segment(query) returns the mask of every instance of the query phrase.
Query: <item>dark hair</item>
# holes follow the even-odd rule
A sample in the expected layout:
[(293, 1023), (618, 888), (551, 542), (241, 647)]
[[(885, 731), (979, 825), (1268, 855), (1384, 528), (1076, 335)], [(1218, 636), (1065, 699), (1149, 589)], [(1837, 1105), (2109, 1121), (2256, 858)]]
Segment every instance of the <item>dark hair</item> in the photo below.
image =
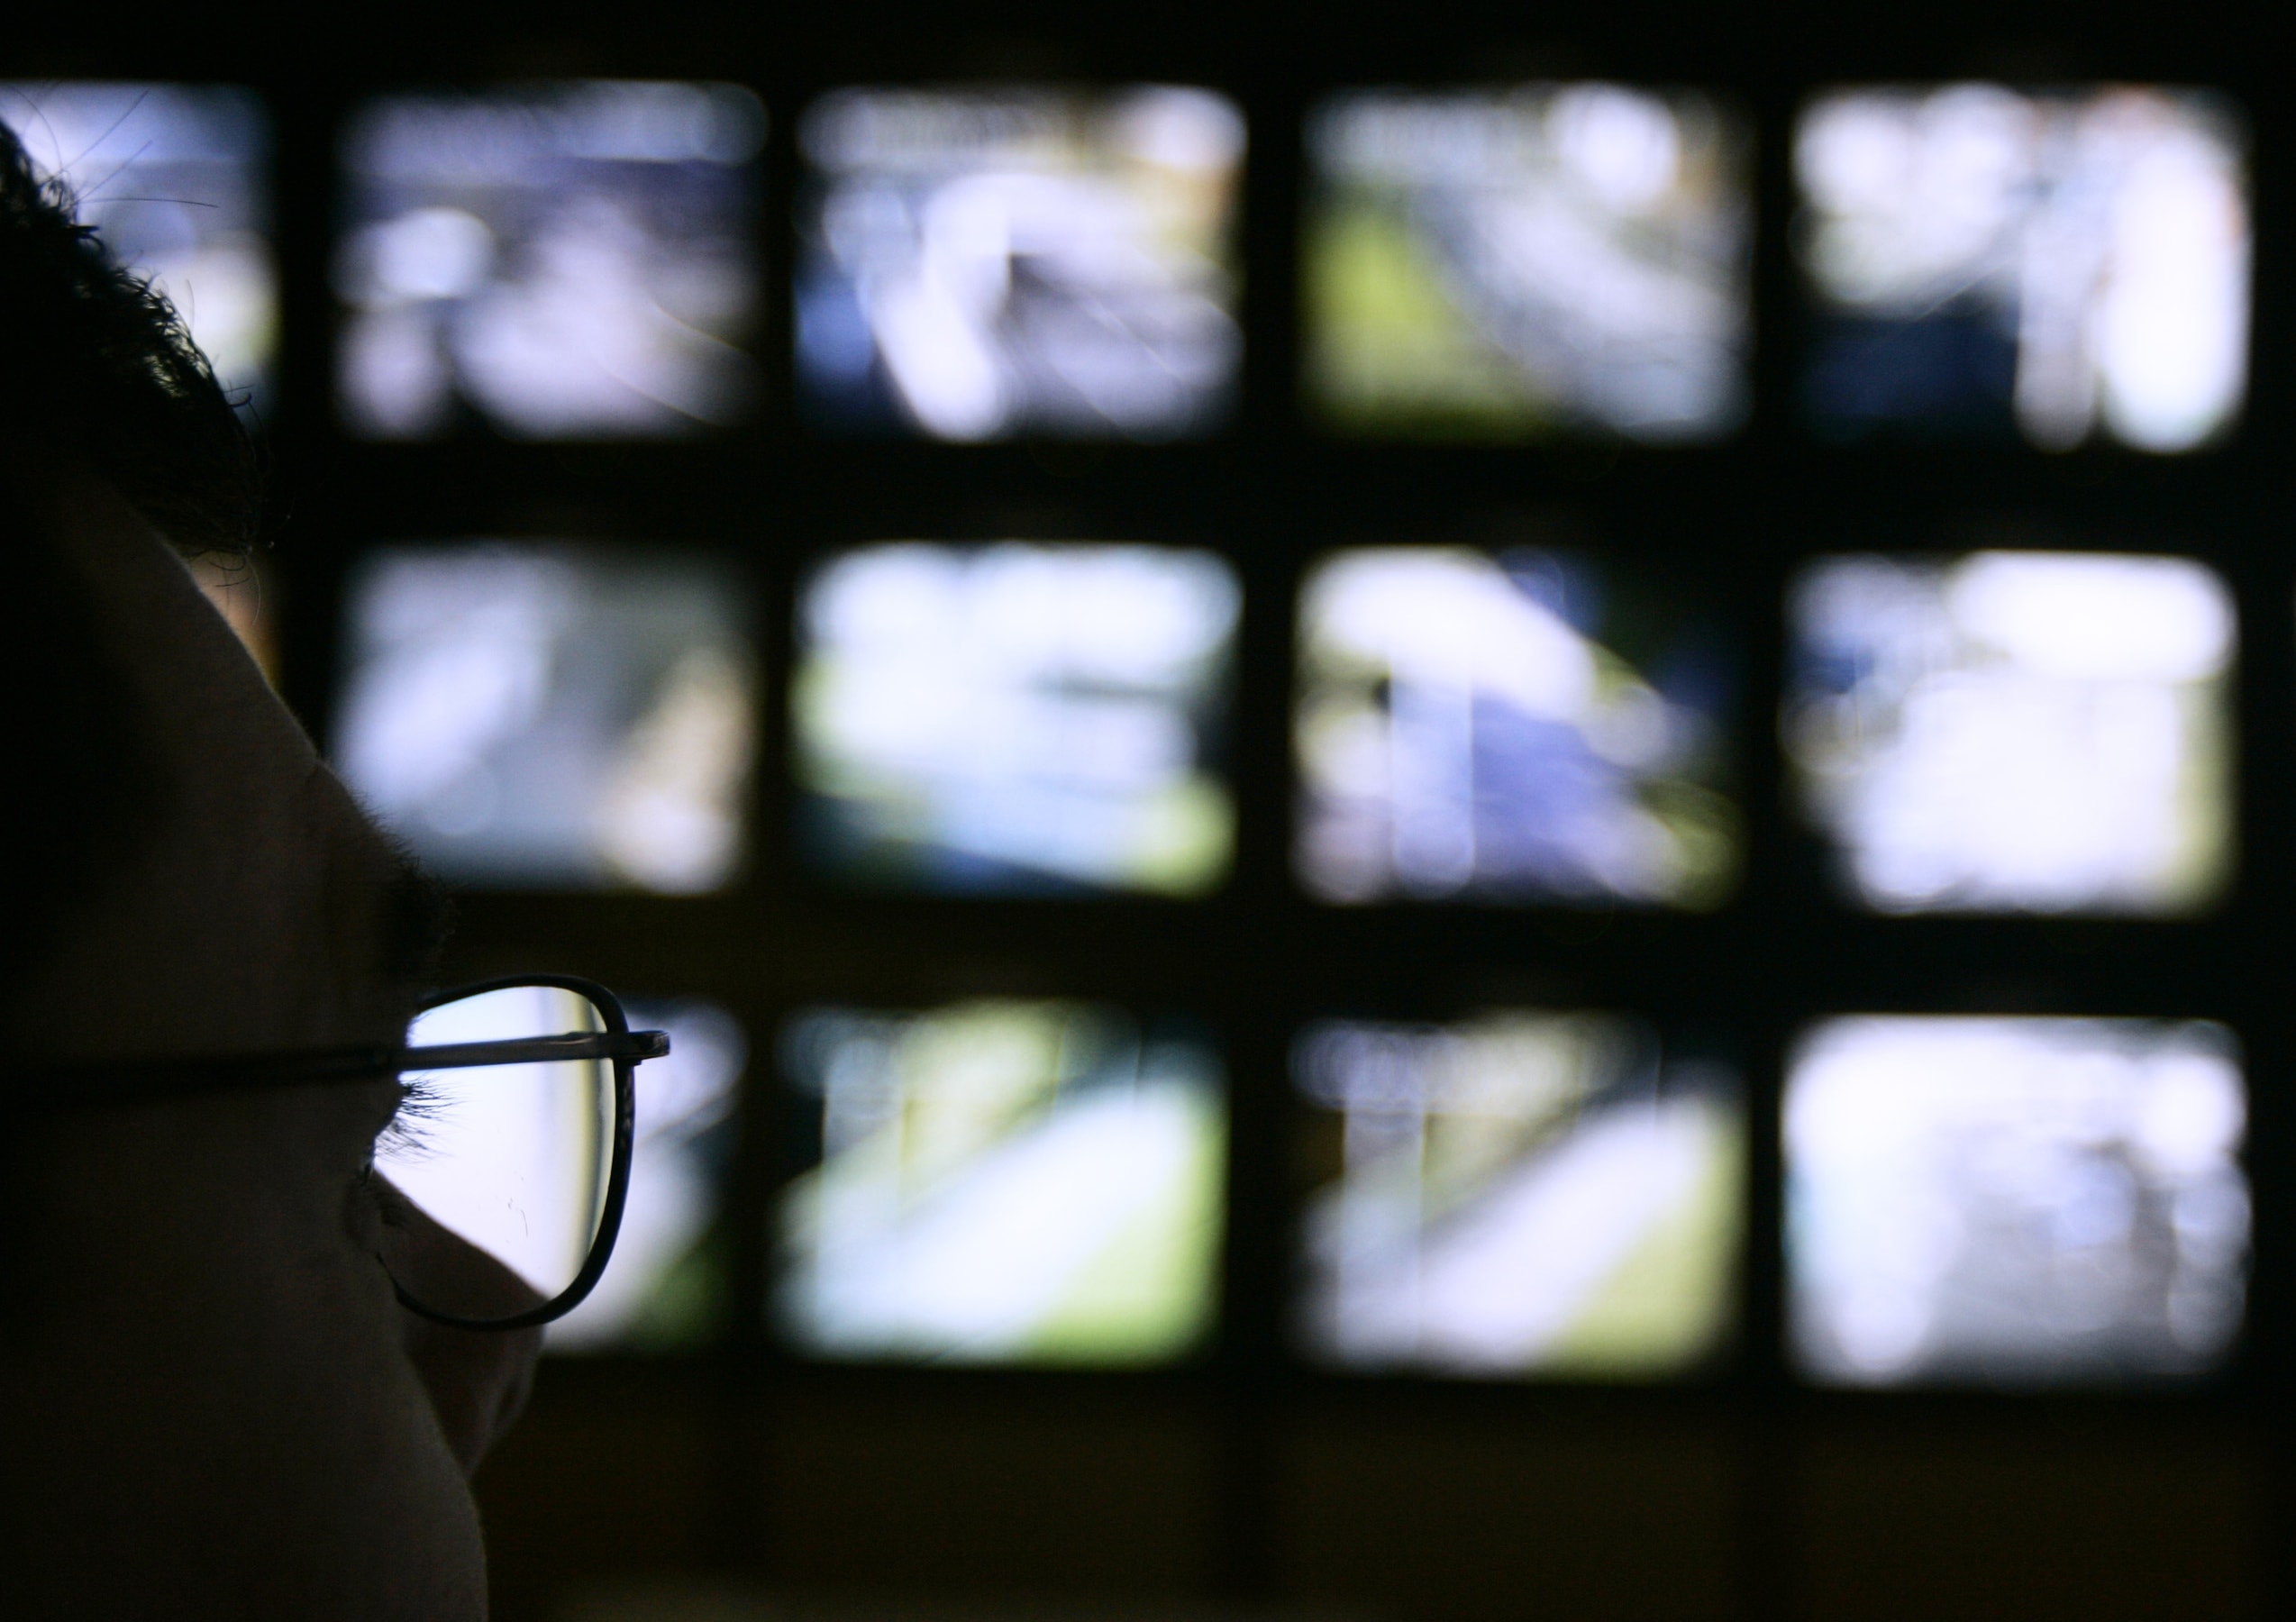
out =
[(153, 814), (155, 778), (120, 675), (101, 650), (93, 607), (48, 536), (41, 510), (50, 480), (73, 469), (104, 478), (186, 553), (245, 553), (254, 543), (261, 505), (255, 450), (209, 365), (162, 292), (112, 259), (61, 179), (40, 178), (14, 132), (0, 123), (0, 538), (14, 591), (10, 621), (0, 632), (0, 690), (9, 695), (12, 820), (20, 831), (0, 881), (0, 972), (10, 983), (37, 959), (62, 915), (103, 864)]

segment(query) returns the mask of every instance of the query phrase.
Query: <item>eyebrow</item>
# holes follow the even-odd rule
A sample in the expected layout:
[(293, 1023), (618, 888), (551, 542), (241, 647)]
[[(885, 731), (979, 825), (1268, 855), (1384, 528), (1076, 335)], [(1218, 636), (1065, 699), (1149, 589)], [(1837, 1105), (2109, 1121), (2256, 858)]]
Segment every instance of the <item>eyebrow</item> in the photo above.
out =
[(455, 911), (452, 898), (396, 842), (388, 842), (390, 871), (384, 880), (379, 925), (378, 967), (393, 982), (412, 987), (427, 986), (434, 982), (446, 943), (453, 928)]

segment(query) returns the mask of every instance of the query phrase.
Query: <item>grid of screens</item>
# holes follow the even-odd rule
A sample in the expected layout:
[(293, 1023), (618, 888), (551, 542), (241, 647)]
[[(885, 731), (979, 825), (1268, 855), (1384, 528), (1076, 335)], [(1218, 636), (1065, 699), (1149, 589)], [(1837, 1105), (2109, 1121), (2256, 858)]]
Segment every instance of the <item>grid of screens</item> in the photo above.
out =
[(1615, 1016), (1508, 1013), (1443, 1027), (1335, 1021), (1309, 1027), (1294, 1048), (1294, 1080), (1309, 1107), (1307, 1159), (1317, 1180), (1305, 1212), (1300, 1335), (1313, 1356), (1344, 1366), (1496, 1375), (1548, 1372), (1626, 1377), (1672, 1373), (1694, 1364), (1728, 1332), (1740, 1211), (1741, 1118), (1727, 1072), (1711, 1064), (1668, 1063), (1652, 1033)]
[[(767, 301), (789, 301), (796, 414), (811, 433), (943, 440), (1210, 438), (1235, 421), (1242, 381), (1244, 114), (1227, 96), (1189, 86), (834, 90), (797, 112), (792, 282), (764, 286), (763, 105), (728, 84), (562, 81), (367, 100), (342, 126), (333, 382), (342, 425), (358, 439), (640, 440), (705, 433), (757, 419)], [(1790, 1357), (1819, 1383), (2049, 1385), (2193, 1378), (2225, 1366), (2239, 1338), (2250, 1234), (2240, 1057), (2222, 1026), (2156, 1021), (1855, 1016), (1806, 1031), (1785, 1093)], [(2243, 119), (2209, 91), (1843, 87), (1812, 96), (1793, 129), (1799, 406), (1816, 438), (1973, 435), (2177, 454), (2224, 442), (2246, 393), (2250, 236)], [(1727, 441), (1750, 414), (1753, 134), (1725, 96), (1593, 82), (1326, 95), (1304, 126), (1298, 388), (1313, 424), (1358, 439)], [(1513, 1009), (1443, 1024), (1325, 1017), (1289, 1033), (1301, 1193), (1290, 1327), (1303, 1356), (1338, 1370), (1490, 1378), (1666, 1379), (1713, 1366), (1736, 1338), (1748, 1123), (1729, 1068), (1629, 1016)], [(819, 1357), (1125, 1368), (1189, 1356), (1214, 1333), (1226, 1206), (1227, 1080), (1207, 1032), (1095, 1003), (1000, 1001), (801, 1011), (775, 1051), (797, 1162), (775, 1205), (774, 1316), (790, 1343)], [(799, 861), (841, 885), (948, 894), (1207, 897), (1231, 876), (1238, 816), (1228, 739), (1244, 596), (1222, 551), (1128, 542), (941, 540), (851, 546), (799, 579), (788, 714)], [(1821, 558), (1793, 585), (1783, 734), (1790, 780), (1854, 903), (1871, 910), (2191, 915), (2222, 896), (2231, 849), (2233, 606), (2222, 580), (2191, 559), (2004, 550)], [(1321, 552), (1298, 571), (1292, 661), (1294, 878), (1312, 899), (1715, 907), (1730, 900), (1742, 861), (1732, 644), (1676, 581), (1585, 549), (1409, 541)], [(382, 547), (350, 574), (334, 754), (351, 784), (429, 865), (461, 887), (702, 893), (724, 888), (752, 859), (748, 788), (760, 717), (748, 582), (718, 554), (529, 539)], [(267, 119), (259, 97), (229, 87), (72, 83), (0, 87), (0, 113), (129, 262), (172, 294), (228, 386), (261, 404), (277, 365)], [(629, 1221), (608, 1282), (551, 1337), (559, 1351), (690, 1348), (724, 1330), (734, 1245), (722, 1216), (746, 1062), (741, 1025), (704, 1002), (639, 1004), (676, 1045), (645, 1078)], [(249, 579), (203, 580), (260, 658), (271, 634)]]
[(779, 1310), (797, 1344), (827, 1353), (961, 1362), (1115, 1366), (1164, 1361), (1192, 1347), (1210, 1328), (1216, 1299), (1226, 1138), (1221, 1071), (1210, 1047), (1187, 1030), (1146, 1025), (1112, 1008), (1076, 1003), (979, 1001), (911, 1014), (822, 1008), (794, 1020), (782, 1040), (786, 1077), (806, 1102), (800, 1171), (782, 1195), (782, 1235), (788, 1259)]
[(797, 292), (798, 376), (811, 415), (830, 428), (977, 442), (1022, 434), (1170, 440), (1217, 427), (1231, 407), (1240, 353), (1232, 223), (1244, 143), (1244, 122), (1232, 102), (1201, 88), (1143, 87), (1100, 93), (1030, 89), (952, 93), (856, 89), (832, 94), (808, 110), (799, 135), (810, 174)]
[(1807, 1373), (1850, 1386), (1961, 1380), (2017, 1385), (2191, 1374), (2221, 1363), (2240, 1325), (2249, 1225), (2249, 1195), (2239, 1162), (2246, 1107), (2237, 1054), (2219, 1025), (2076, 1019), (1863, 1017), (1833, 1021), (1809, 1034), (1793, 1065), (1786, 1103), (1790, 1301), (1794, 1353)]
[(1585, 557), (1526, 548), (1490, 553), (1455, 547), (1351, 549), (1320, 560), (1301, 588), (1296, 743), (1302, 781), (1297, 862), (1304, 885), (1327, 901), (1450, 897), (1710, 905), (1726, 893), (1736, 870), (1736, 815), (1717, 787), (1727, 767), (1721, 725), (1729, 677), (1713, 626), (1645, 582), (1625, 580)]
[(21, 141), (38, 174), (61, 182), (76, 200), (81, 222), (95, 226), (117, 259), (166, 293), (234, 402), (253, 405), (259, 416), (269, 387), (278, 335), (277, 276), (270, 239), (269, 119), (256, 94), (230, 87), (53, 81), (0, 85), (0, 118)]
[(731, 573), (707, 558), (565, 543), (481, 542), (377, 549), (364, 557), (347, 590), (345, 657), (333, 755), (337, 767), (367, 806), (441, 877), (474, 888), (632, 888), (668, 894), (700, 894), (724, 886), (742, 862), (755, 707), (743, 591)]
[[(2037, 91), (1963, 84), (1836, 87), (1809, 99), (1794, 132), (1806, 416), (1825, 438), (1978, 433), (2061, 451), (2097, 437), (2156, 453), (2209, 446), (2237, 425), (2246, 392), (2250, 252), (2245, 123), (2219, 93), (2137, 85)], [(1745, 116), (1710, 92), (1589, 81), (1442, 91), (1342, 90), (1309, 109), (1300, 265), (1303, 392), (1319, 422), (1351, 434), (1474, 439), (1588, 431), (1662, 444), (1714, 441), (1734, 433), (1749, 409), (1752, 133)], [(800, 413), (819, 429), (967, 441), (1035, 436), (1171, 440), (1217, 433), (1234, 415), (1243, 346), (1238, 213), (1246, 122), (1233, 100), (1202, 87), (834, 89), (801, 111), (793, 333)], [(375, 98), (352, 110), (341, 147), (337, 400), (354, 434), (389, 441), (483, 433), (530, 440), (665, 437), (740, 423), (759, 403), (761, 102), (745, 87), (714, 83), (568, 80)], [(268, 385), (277, 324), (266, 183), (268, 123), (253, 94), (222, 87), (70, 82), (0, 87), (0, 113), (132, 261), (176, 295), (225, 381), (259, 397)]]
[(1714, 440), (1744, 417), (1751, 234), (1747, 131), (1708, 96), (1594, 84), (1533, 86), (1498, 94), (1358, 92), (1330, 98), (1312, 117), (1307, 141), (1315, 181), (1303, 260), (1310, 397), (1330, 422), (1352, 430), (1451, 437), (1517, 436), (1560, 429), (1599, 430), (1659, 443)]
[(432, 439), (475, 430), (528, 440), (671, 436), (739, 420), (755, 398), (754, 365), (743, 350), (758, 305), (752, 164), (764, 140), (764, 110), (747, 89), (722, 85), (573, 82), (474, 95), (388, 97), (360, 109), (343, 139), (344, 225), (333, 273), (343, 312), (338, 354), (341, 411), (353, 433), (377, 439)]
[(1784, 729), (1812, 818), (1836, 845), (1851, 890), (1867, 905), (1883, 910), (2184, 913), (2215, 898), (2228, 861), (2231, 802), (2227, 674), (2236, 642), (2233, 606), (2223, 582), (2201, 564), (2176, 558), (1983, 551), (1961, 557), (1827, 559), (1805, 572), (1793, 603), (1796, 665)]
[(2228, 106), (2211, 96), (2129, 87), (2083, 93), (2021, 94), (1993, 84), (1843, 91), (1816, 98), (1802, 119), (1794, 157), (1804, 205), (1799, 245), (1817, 305), (1806, 387), (1810, 415), (1827, 433), (2018, 433), (2042, 449), (2063, 450), (2097, 434), (2152, 451), (2184, 451), (2221, 435), (2239, 414), (2246, 375), (2249, 247), (2241, 130)]
[(818, 867), (861, 883), (975, 893), (1204, 892), (1225, 876), (1233, 838), (1232, 797), (1217, 768), (1240, 595), (1230, 566), (1211, 552), (1130, 545), (1006, 543), (971, 548), (905, 542), (847, 551), (825, 563), (806, 587), (801, 612), (804, 651), (794, 697), (806, 841)]

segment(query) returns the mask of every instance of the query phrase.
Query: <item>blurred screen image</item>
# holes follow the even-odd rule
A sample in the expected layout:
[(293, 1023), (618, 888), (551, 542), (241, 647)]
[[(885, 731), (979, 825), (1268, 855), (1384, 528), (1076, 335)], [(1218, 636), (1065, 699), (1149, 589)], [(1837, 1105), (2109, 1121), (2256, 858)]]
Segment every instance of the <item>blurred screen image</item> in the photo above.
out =
[(815, 866), (855, 883), (929, 890), (1025, 895), (1121, 891), (1185, 896), (1205, 893), (1226, 876), (1234, 834), (1233, 798), (1219, 770), (1240, 591), (1229, 566), (1209, 551), (1121, 544), (1009, 542), (973, 546), (902, 542), (856, 549), (833, 556), (803, 588), (794, 702), (802, 840)]
[(362, 438), (433, 440), (478, 429), (524, 441), (678, 436), (738, 422), (755, 401), (756, 369), (745, 351), (759, 305), (752, 163), (765, 139), (765, 112), (749, 90), (719, 84), (569, 81), (475, 94), (402, 96), (375, 100), (354, 112), (342, 146), (346, 216), (333, 269), (342, 312), (338, 342), (339, 398), (346, 426)]
[(1843, 89), (1814, 99), (1801, 117), (1794, 157), (1802, 202), (1798, 246), (1816, 305), (1805, 399), (1820, 431), (1840, 438), (1884, 432), (2017, 436), (2046, 450), (2066, 450), (2097, 435), (2157, 453), (2189, 451), (2222, 436), (2239, 415), (2246, 380), (2250, 242), (2243, 129), (2225, 100), (2211, 94), (2139, 87), (2031, 93), (1967, 82), (1939, 87)]
[(1712, 624), (1663, 589), (1572, 553), (1529, 548), (1371, 547), (1331, 552), (1310, 571), (1301, 590), (1295, 743), (1301, 776), (1296, 868), (1311, 894), (1338, 903), (1397, 898), (1715, 906), (1734, 882), (1738, 861), (1737, 812), (1722, 791), (1730, 668)]
[(1728, 434), (1746, 414), (1752, 204), (1748, 130), (1716, 103), (1699, 94), (1582, 82), (1488, 92), (1357, 91), (1329, 98), (1312, 115), (1307, 140), (1312, 191), (1303, 248), (1307, 394), (1329, 423), (1346, 431), (1442, 438), (1494, 438), (1589, 431), (1651, 442), (1708, 442)]
[(2034, 1386), (2198, 1374), (2221, 1365), (2241, 1326), (2250, 1202), (2240, 1162), (2246, 1103), (2235, 1043), (2220, 1025), (2136, 1020), (1862, 1016), (1827, 1021), (1808, 1034), (1792, 1063), (1785, 1104), (1791, 1341), (1803, 1371), (1831, 1384), (1888, 1385), (1945, 1381)]
[(1878, 911), (2006, 911), (2179, 914), (2205, 906), (2220, 891), (2230, 855), (2232, 799), (2228, 678), (2237, 636), (2232, 598), (2220, 579), (2201, 564), (2179, 558), (2000, 551), (1935, 558), (1838, 557), (1803, 574), (1791, 607), (1795, 652), (1782, 731), (1812, 821), (1834, 845), (1851, 893)]
[(689, 895), (722, 888), (742, 862), (755, 710), (746, 595), (729, 570), (704, 557), (569, 543), (477, 542), (375, 549), (360, 564), (347, 590), (346, 667), (337, 710), (334, 762), (361, 802), (442, 879), (477, 888), (643, 890)]
[(1294, 1080), (1312, 1107), (1309, 1159), (1317, 1185), (1306, 1209), (1301, 1334), (1313, 1356), (1349, 1367), (1495, 1377), (1549, 1373), (1623, 1378), (1662, 1376), (1691, 1367), (1717, 1347), (1731, 1328), (1743, 1200), (1743, 1116), (1727, 1074), (1710, 1063), (1664, 1063), (1654, 1036), (1631, 1021), (1599, 1015), (1501, 1013), (1447, 1026), (1334, 1022), (1310, 1026), (1294, 1045)]
[(805, 1107), (805, 1167), (783, 1193), (781, 1322), (797, 1345), (824, 1356), (1018, 1364), (1143, 1365), (1183, 1356), (1209, 1332), (1216, 1304), (1226, 1134), (1220, 1065), (1201, 1039), (1087, 1004), (985, 1000), (908, 1014), (823, 1008), (797, 1016), (783, 1035), (784, 1069)]
[(0, 119), (18, 136), (39, 175), (61, 178), (77, 200), (78, 219), (96, 228), (113, 256), (166, 294), (234, 403), (264, 406), (278, 343), (278, 276), (270, 236), (269, 121), (262, 102), (253, 91), (226, 86), (63, 81), (0, 83)]
[(739, 1087), (748, 1051), (740, 1024), (721, 1007), (699, 999), (637, 1000), (624, 1005), (633, 1030), (665, 1030), (672, 1041), (669, 1056), (640, 1065), (636, 1076), (632, 1171), (622, 1224), (611, 1262), (591, 1294), (568, 1316), (546, 1326), (546, 1346), (552, 1353), (679, 1352), (705, 1347), (723, 1326), (728, 1276), (718, 1210), (735, 1147)]
[(1226, 98), (1199, 88), (1147, 85), (1099, 91), (1025, 88), (955, 92), (848, 88), (825, 96), (806, 114), (799, 134), (810, 183), (800, 214), (796, 357), (802, 400), (822, 427), (967, 442), (1031, 436), (1167, 440), (1201, 435), (1220, 426), (1233, 406), (1241, 343), (1235, 312), (1239, 272), (1233, 240), (1245, 135), (1241, 112)]

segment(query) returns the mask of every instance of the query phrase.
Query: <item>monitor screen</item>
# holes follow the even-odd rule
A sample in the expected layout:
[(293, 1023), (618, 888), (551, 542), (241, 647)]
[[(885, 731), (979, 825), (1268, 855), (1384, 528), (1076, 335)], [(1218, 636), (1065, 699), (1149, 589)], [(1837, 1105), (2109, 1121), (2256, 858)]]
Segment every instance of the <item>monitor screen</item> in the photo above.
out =
[(378, 548), (363, 557), (348, 585), (344, 675), (336, 713), (334, 761), (361, 801), (442, 879), (469, 887), (706, 893), (726, 883), (742, 862), (755, 709), (745, 593), (733, 571), (707, 557), (571, 543), (482, 542)]
[(251, 90), (213, 85), (50, 81), (0, 83), (0, 117), (22, 141), (37, 174), (61, 179), (76, 199), (79, 220), (96, 228), (114, 256), (168, 296), (229, 396), (262, 416), (278, 342), (278, 279), (270, 233), (269, 121), (261, 99)]
[(1533, 548), (1376, 547), (1331, 552), (1311, 570), (1301, 590), (1295, 745), (1301, 776), (1296, 865), (1305, 887), (1326, 901), (1362, 902), (1397, 898), (1715, 906), (1733, 885), (1738, 863), (1737, 815), (1725, 793), (1731, 662), (1716, 624), (1661, 582), (1570, 553)]
[(1750, 132), (1744, 121), (1703, 94), (1582, 82), (1433, 94), (1377, 89), (1334, 96), (1313, 112), (1307, 138), (1311, 187), (1303, 247), (1307, 394), (1329, 424), (1354, 432), (1443, 438), (1517, 437), (1585, 431), (1653, 442), (1710, 442), (1733, 431), (1747, 412), (1751, 210)]
[(688, 1351), (706, 1346), (722, 1330), (728, 1282), (728, 1236), (719, 1225), (719, 1207), (735, 1149), (739, 1086), (748, 1052), (741, 1025), (724, 1009), (704, 1000), (638, 998), (624, 1004), (632, 1030), (664, 1030), (671, 1039), (670, 1053), (637, 1068), (631, 1175), (621, 1226), (611, 1261), (591, 1294), (571, 1312), (546, 1327), (546, 1347), (553, 1353)]
[(1048, 894), (1115, 891), (1195, 896), (1217, 886), (1228, 870), (1235, 812), (1220, 770), (1239, 591), (1230, 567), (1207, 551), (1093, 543), (952, 545), (903, 542), (835, 554), (804, 586), (794, 699), (802, 837), (815, 867), (851, 882), (924, 890)]
[(1816, 97), (1803, 112), (1794, 154), (1802, 205), (1796, 239), (1813, 304), (1805, 400), (1820, 432), (1839, 438), (1882, 432), (2021, 436), (2040, 448), (2063, 451), (2096, 436), (2160, 453), (2187, 451), (2219, 439), (2238, 417), (2246, 382), (2250, 238), (2242, 124), (2226, 100), (2210, 93), (2131, 86), (2027, 93), (1985, 83), (1844, 89)]
[(756, 396), (755, 369), (745, 352), (759, 304), (753, 161), (764, 141), (765, 112), (748, 89), (715, 84), (571, 81), (464, 95), (396, 96), (355, 109), (342, 141), (345, 219), (333, 271), (342, 310), (337, 353), (340, 410), (353, 434), (381, 440), (434, 439), (478, 430), (524, 441), (682, 435), (740, 421)]
[(780, 1320), (796, 1345), (823, 1356), (992, 1363), (1119, 1366), (1166, 1362), (1189, 1352), (1210, 1329), (1216, 1300), (1225, 1154), (1225, 1106), (1219, 1062), (1199, 1036), (1085, 1003), (1006, 1001), (966, 1002), (916, 1014), (825, 1007), (794, 1018), (781, 1043), (785, 1071), (797, 1094), (801, 1168), (782, 1196)]
[(1034, 88), (956, 92), (848, 88), (815, 102), (799, 129), (808, 182), (800, 208), (796, 358), (802, 399), (815, 422), (835, 431), (905, 433), (952, 442), (1049, 436), (1166, 440), (1200, 435), (1220, 426), (1233, 406), (1241, 342), (1235, 314), (1240, 273), (1233, 239), (1244, 146), (1244, 120), (1232, 101), (1207, 90), (1165, 85), (1094, 90)]
[(1299, 1331), (1311, 1356), (1343, 1366), (1490, 1377), (1549, 1374), (1647, 1379), (1693, 1367), (1730, 1331), (1743, 1201), (1743, 1116), (1728, 1073), (1711, 1062), (1670, 1061), (1648, 1029), (1614, 1016), (1506, 1012), (1446, 1025), (1332, 1022), (1309, 1026), (1294, 1044), (1293, 1077), (1308, 1107), (1307, 1159), (1316, 1183), (1306, 1207)]
[(1868, 907), (1891, 913), (1945, 910), (2178, 914), (2203, 907), (2219, 892), (2229, 859), (2232, 806), (2228, 672), (2237, 642), (2234, 606), (2222, 579), (2200, 563), (2180, 558), (2004, 551), (1923, 558), (1840, 557), (1816, 563), (1800, 579), (1791, 606), (1795, 652), (1782, 731), (1810, 819), (1833, 846), (1849, 890)]
[(1791, 1063), (1785, 1105), (1791, 1344), (1802, 1370), (1827, 1383), (1876, 1386), (1944, 1381), (2036, 1385), (2196, 1375), (2222, 1364), (2241, 1325), (2250, 1203), (2240, 1160), (2246, 1107), (2236, 1043), (2222, 1026), (2200, 1023), (2059, 1018), (1859, 1016), (1827, 1021), (1807, 1034)]

